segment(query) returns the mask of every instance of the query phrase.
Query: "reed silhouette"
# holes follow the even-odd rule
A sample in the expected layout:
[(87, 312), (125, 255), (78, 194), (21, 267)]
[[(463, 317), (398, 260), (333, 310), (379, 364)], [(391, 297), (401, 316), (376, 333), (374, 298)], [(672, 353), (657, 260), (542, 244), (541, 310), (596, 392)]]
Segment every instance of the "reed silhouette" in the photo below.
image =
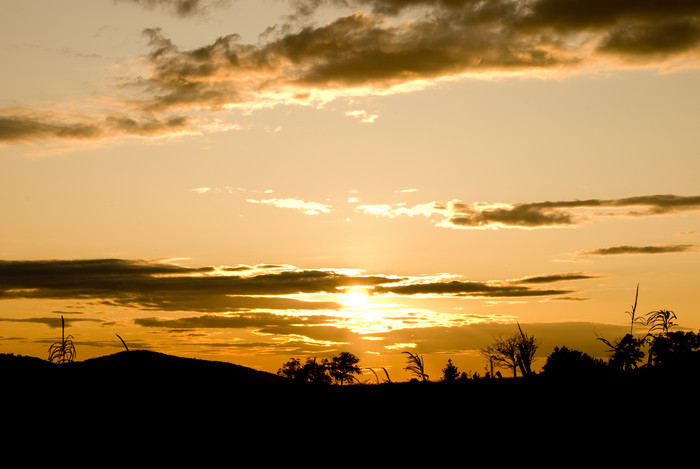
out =
[(412, 353), (408, 351), (401, 352), (407, 355), (407, 364), (404, 369), (409, 372), (417, 379), (421, 379), (422, 381), (426, 381), (429, 379), (429, 375), (425, 373), (424, 362), (423, 357)]
[(76, 350), (73, 341), (73, 336), (71, 335), (65, 336), (65, 325), (63, 316), (61, 316), (61, 326), (62, 334), (61, 341), (53, 344), (49, 348), (49, 353), (48, 360), (49, 362), (61, 364), (66, 363), (70, 363), (74, 361), (76, 357)]

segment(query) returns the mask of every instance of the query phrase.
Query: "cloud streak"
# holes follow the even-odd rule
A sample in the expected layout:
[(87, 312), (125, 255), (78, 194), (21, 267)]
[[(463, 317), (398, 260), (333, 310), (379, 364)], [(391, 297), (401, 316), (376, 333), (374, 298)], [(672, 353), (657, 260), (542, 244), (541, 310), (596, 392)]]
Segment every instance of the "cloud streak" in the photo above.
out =
[(363, 275), (335, 270), (302, 270), (287, 266), (261, 266), (253, 268), (247, 266), (191, 268), (161, 261), (110, 259), (80, 260), (0, 261), (0, 299), (67, 299), (96, 300), (107, 306), (115, 306), (157, 311), (229, 312), (301, 310), (338, 310), (342, 306), (337, 302), (299, 299), (299, 295), (328, 295), (341, 294), (349, 287), (363, 287), (369, 294), (418, 295), (495, 298), (500, 297), (543, 297), (570, 294), (571, 290), (534, 288), (534, 286), (566, 280), (583, 280), (596, 277), (590, 274), (570, 273), (537, 276), (513, 281), (462, 281), (390, 275)]
[(201, 15), (208, 11), (210, 8), (229, 3), (228, 0), (114, 0), (115, 3), (129, 3), (136, 4), (146, 9), (151, 10), (157, 8), (161, 8), (170, 11), (180, 17), (189, 17)]
[(556, 201), (546, 201), (530, 203), (483, 203), (479, 202), (467, 203), (456, 199), (446, 203), (434, 202), (409, 207), (404, 204), (388, 205), (389, 204), (363, 205), (356, 207), (356, 211), (370, 215), (390, 218), (422, 215), (428, 217), (438, 216), (437, 226), (459, 229), (488, 229), (509, 228), (532, 229), (541, 228), (572, 227), (588, 222), (593, 218), (608, 217), (640, 217), (660, 215), (667, 215), (700, 210), (700, 196), (684, 196), (664, 194), (612, 199), (599, 199)]
[(262, 200), (250, 199), (246, 200), (250, 203), (267, 205), (271, 205), (280, 208), (286, 208), (298, 210), (307, 215), (316, 215), (324, 213), (330, 213), (332, 209), (330, 205), (317, 202), (306, 202), (300, 199), (290, 198), (272, 198)]
[(654, 254), (677, 253), (693, 252), (697, 251), (698, 246), (691, 244), (669, 244), (665, 245), (658, 245), (638, 246), (622, 245), (596, 249), (587, 251), (583, 251), (579, 253), (580, 255), (593, 256), (623, 255), (628, 254)]
[(143, 137), (154, 137), (187, 132), (191, 132), (190, 118), (183, 116), (168, 117), (163, 119), (147, 118), (138, 120), (124, 115), (110, 115), (101, 120), (94, 120), (87, 118), (76, 120), (70, 117), (45, 113), (39, 114), (32, 112), (21, 112), (6, 113), (0, 110), (0, 144), (19, 143), (47, 140), (87, 141), (124, 136)]

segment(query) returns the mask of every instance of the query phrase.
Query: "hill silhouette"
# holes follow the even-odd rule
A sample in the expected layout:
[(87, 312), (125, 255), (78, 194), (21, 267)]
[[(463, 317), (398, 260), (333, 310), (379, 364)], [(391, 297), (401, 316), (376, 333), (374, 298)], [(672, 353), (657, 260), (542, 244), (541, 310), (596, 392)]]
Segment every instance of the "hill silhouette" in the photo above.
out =
[(152, 351), (132, 350), (82, 361), (57, 365), (38, 358), (5, 354), (0, 356), (0, 402), (25, 411), (24, 425), (38, 418), (48, 422), (61, 421), (66, 415), (89, 426), (118, 420), (127, 428), (145, 420), (160, 428), (209, 427), (215, 422), (224, 421), (249, 430), (270, 431), (270, 425), (292, 431), (303, 426), (308, 429), (332, 420), (360, 428), (373, 421), (389, 422), (397, 428), (420, 425), (425, 428), (441, 428), (449, 422), (478, 422), (479, 431), (497, 431), (505, 424), (519, 425), (525, 421), (533, 432), (581, 421), (589, 421), (591, 416), (618, 415), (633, 403), (641, 413), (646, 406), (638, 403), (664, 396), (673, 401), (675, 409), (694, 409), (698, 389), (697, 368), (688, 373), (606, 375), (595, 377), (585, 375), (554, 377), (542, 374), (526, 378), (463, 380), (452, 382), (401, 382), (344, 386), (303, 384), (277, 375), (229, 363), (174, 356)]

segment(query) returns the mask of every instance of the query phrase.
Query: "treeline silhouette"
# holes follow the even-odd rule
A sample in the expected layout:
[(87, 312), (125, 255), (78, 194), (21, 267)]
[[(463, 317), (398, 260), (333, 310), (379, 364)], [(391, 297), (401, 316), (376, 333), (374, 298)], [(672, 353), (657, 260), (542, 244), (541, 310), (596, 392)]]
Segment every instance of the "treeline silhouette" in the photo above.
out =
[(630, 312), (630, 331), (619, 339), (593, 337), (608, 346), (606, 357), (594, 357), (565, 345), (555, 347), (538, 372), (533, 365), (541, 341), (517, 324), (511, 336), (499, 336), (481, 350), (486, 365), (484, 373), (460, 371), (449, 357), (439, 376), (428, 376), (424, 356), (408, 351), (401, 352), (407, 357), (404, 369), (412, 379), (403, 381), (397, 370), (363, 367), (358, 356), (345, 351), (331, 357), (290, 358), (273, 374), (229, 363), (171, 356), (153, 351), (131, 350), (119, 335), (125, 351), (78, 362), (73, 338), (62, 327), (61, 341), (50, 345), (48, 359), (0, 353), (0, 397), (1, 401), (48, 412), (56, 405), (89, 413), (88, 409), (110, 407), (111, 411), (136, 414), (159, 412), (164, 419), (174, 409), (189, 416), (201, 414), (203, 408), (213, 416), (220, 412), (238, 417), (265, 414), (269, 419), (291, 414), (297, 418), (325, 418), (330, 414), (358, 409), (403, 422), (412, 419), (433, 419), (434, 424), (458, 416), (495, 426), (498, 421), (520, 419), (525, 415), (536, 415), (551, 423), (566, 418), (589, 418), (593, 413), (618, 412), (621, 405), (634, 406), (637, 401), (661, 401), (678, 409), (694, 409), (700, 375), (700, 332), (677, 330), (675, 312), (660, 310), (637, 316), (637, 297)]

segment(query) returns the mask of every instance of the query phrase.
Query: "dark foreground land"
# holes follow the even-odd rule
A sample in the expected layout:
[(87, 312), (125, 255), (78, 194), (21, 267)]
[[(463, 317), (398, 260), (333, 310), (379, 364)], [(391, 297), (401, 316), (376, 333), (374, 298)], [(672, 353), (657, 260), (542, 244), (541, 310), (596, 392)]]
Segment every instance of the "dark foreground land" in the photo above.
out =
[(696, 421), (699, 405), (698, 370), (674, 371), (595, 377), (572, 376), (555, 378), (538, 375), (529, 378), (464, 380), (453, 382), (411, 382), (337, 386), (318, 386), (296, 383), (275, 375), (232, 364), (178, 357), (147, 351), (130, 351), (59, 366), (37, 358), (0, 354), (1, 396), (6, 418), (12, 412), (15, 425), (36, 430), (41, 425), (59, 425), (64, 422), (85, 428), (113, 428), (195, 433), (238, 429), (251, 436), (281, 432), (294, 438), (351, 429), (359, 435), (400, 434), (404, 432), (462, 432), (464, 436), (499, 434), (511, 438), (555, 436), (565, 429), (590, 428), (591, 435), (610, 433), (610, 428), (635, 427), (637, 421), (641, 432), (654, 418), (672, 428), (684, 421)]

